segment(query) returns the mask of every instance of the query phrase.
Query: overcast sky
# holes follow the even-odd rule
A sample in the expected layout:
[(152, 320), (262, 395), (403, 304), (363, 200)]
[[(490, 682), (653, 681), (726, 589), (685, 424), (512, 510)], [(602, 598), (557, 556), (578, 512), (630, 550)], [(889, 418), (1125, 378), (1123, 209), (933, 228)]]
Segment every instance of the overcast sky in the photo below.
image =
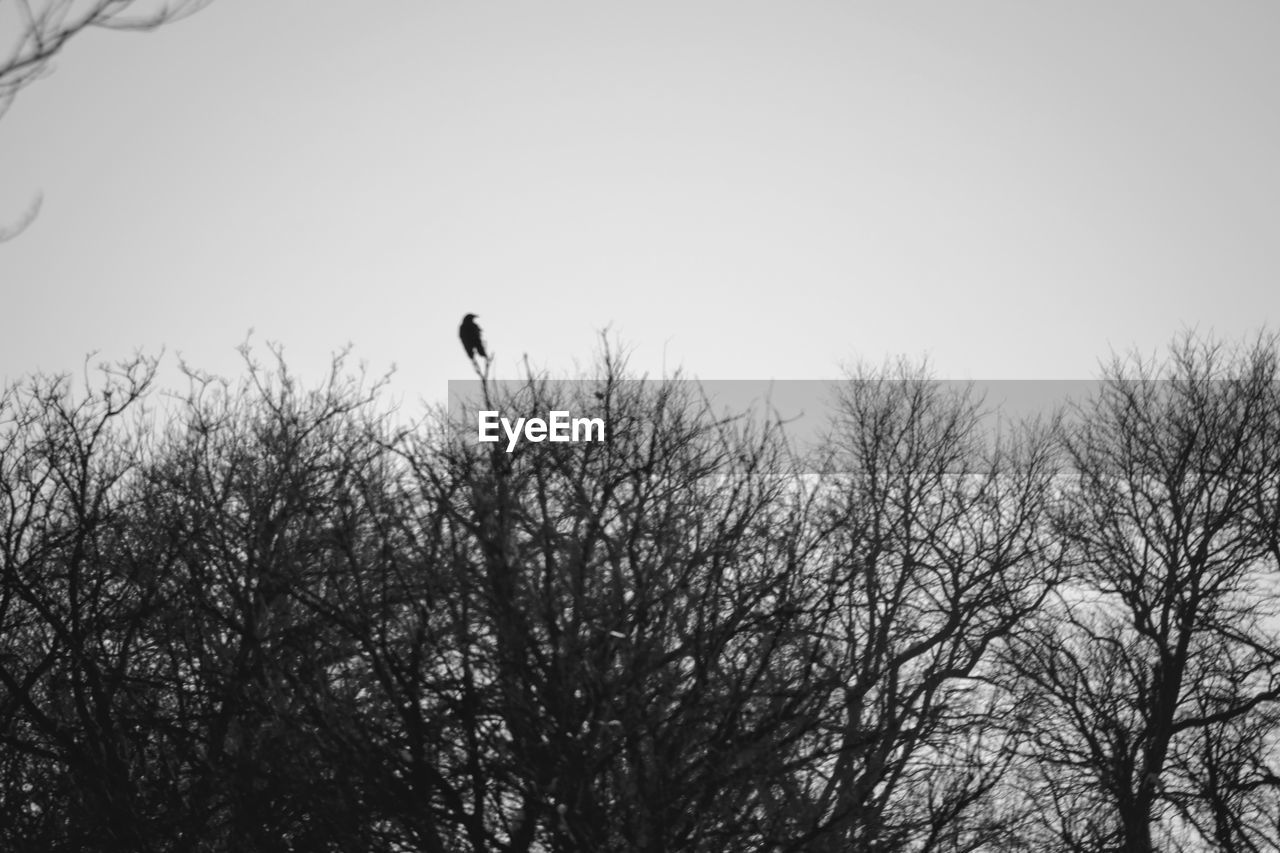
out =
[(77, 369), (90, 349), (112, 359), (163, 347), (208, 370), (237, 374), (236, 346), (247, 336), (281, 342), (292, 365), (310, 376), (345, 342), (376, 371), (398, 365), (397, 387), (408, 398), (444, 399), (446, 380), (471, 375), (455, 331), (463, 313), (478, 313), (499, 373), (511, 376), (523, 358), (560, 376), (585, 370), (605, 328), (633, 350), (632, 367), (655, 376), (679, 367), (704, 379), (835, 377), (842, 362), (927, 355), (942, 378), (1089, 378), (1111, 348), (1155, 350), (1186, 326), (1236, 339), (1280, 317), (1280, 5), (1273, 2), (686, 2), (361, 2), (215, 0), (205, 12), (148, 35), (93, 33), (69, 42), (52, 75), (24, 91), (0, 122), (0, 223), (14, 221), (40, 193), (44, 210), (25, 233), (0, 247), (0, 374)]

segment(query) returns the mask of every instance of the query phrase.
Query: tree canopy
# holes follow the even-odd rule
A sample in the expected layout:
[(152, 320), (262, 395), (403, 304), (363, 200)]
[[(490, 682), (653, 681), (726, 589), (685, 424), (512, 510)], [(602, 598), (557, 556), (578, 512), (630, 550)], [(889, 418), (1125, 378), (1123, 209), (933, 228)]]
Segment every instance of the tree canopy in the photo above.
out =
[(337, 358), (326, 381), (306, 388), (279, 358), (230, 381), (190, 371), (185, 393), (160, 397), (155, 360), (139, 358), (84, 381), (40, 375), (8, 386), (0, 401), (0, 844), (9, 850), (729, 851), (1276, 850), (1280, 836), (1276, 744), (1280, 665), (1274, 605), (1280, 545), (1280, 416), (1273, 337), (1237, 347), (1183, 338), (1162, 362), (1117, 358), (1089, 398), (1057, 416), (991, 431), (977, 393), (900, 364), (853, 374), (837, 386), (827, 444), (811, 455), (795, 452), (782, 425), (718, 412), (690, 381), (639, 382), (608, 352), (582, 382), (485, 383), (476, 404), (521, 416), (561, 409), (602, 412), (610, 427), (606, 442), (486, 446), (444, 409), (405, 425), (391, 419), (380, 388)]

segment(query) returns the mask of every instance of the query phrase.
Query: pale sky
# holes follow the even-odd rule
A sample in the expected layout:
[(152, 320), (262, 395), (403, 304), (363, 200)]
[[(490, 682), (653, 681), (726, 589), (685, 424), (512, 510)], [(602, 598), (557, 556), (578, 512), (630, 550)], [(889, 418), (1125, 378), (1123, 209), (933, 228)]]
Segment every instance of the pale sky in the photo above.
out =
[(23, 91), (0, 123), (0, 224), (15, 221), (39, 193), (44, 207), (26, 233), (0, 247), (0, 376), (78, 369), (90, 349), (111, 360), (163, 347), (206, 369), (237, 376), (239, 342), (279, 341), (298, 372), (317, 376), (329, 352), (349, 342), (375, 372), (397, 365), (396, 389), (408, 399), (444, 400), (446, 380), (472, 376), (456, 334), (463, 313), (477, 313), (500, 375), (515, 375), (523, 358), (557, 376), (577, 376), (590, 364), (603, 328), (630, 347), (637, 373), (686, 372), (707, 379), (802, 379), (838, 376), (842, 362), (926, 355), (941, 378), (1090, 378), (1111, 349), (1157, 350), (1185, 326), (1237, 339), (1280, 317), (1280, 4), (1273, 2), (683, 2), (362, 2), (216, 0), (202, 13), (150, 34), (92, 33), (69, 42), (52, 75)]

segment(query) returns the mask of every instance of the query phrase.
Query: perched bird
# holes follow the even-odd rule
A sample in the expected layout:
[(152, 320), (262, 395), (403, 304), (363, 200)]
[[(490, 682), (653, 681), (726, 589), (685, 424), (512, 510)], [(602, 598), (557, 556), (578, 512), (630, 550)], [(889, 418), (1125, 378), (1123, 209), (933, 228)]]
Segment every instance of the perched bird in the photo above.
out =
[(480, 328), (473, 320), (478, 315), (466, 314), (459, 328), (459, 335), (467, 355), (472, 360), (478, 352), (481, 358), (488, 358), (482, 341)]

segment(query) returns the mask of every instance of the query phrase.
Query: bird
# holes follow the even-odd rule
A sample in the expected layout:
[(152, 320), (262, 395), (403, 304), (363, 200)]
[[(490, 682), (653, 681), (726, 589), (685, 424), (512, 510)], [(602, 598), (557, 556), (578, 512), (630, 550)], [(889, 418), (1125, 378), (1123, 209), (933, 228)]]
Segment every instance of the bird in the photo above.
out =
[(481, 337), (481, 330), (474, 320), (477, 315), (469, 313), (465, 315), (459, 329), (459, 336), (466, 352), (467, 357), (474, 360), (476, 353), (482, 358), (488, 359)]

